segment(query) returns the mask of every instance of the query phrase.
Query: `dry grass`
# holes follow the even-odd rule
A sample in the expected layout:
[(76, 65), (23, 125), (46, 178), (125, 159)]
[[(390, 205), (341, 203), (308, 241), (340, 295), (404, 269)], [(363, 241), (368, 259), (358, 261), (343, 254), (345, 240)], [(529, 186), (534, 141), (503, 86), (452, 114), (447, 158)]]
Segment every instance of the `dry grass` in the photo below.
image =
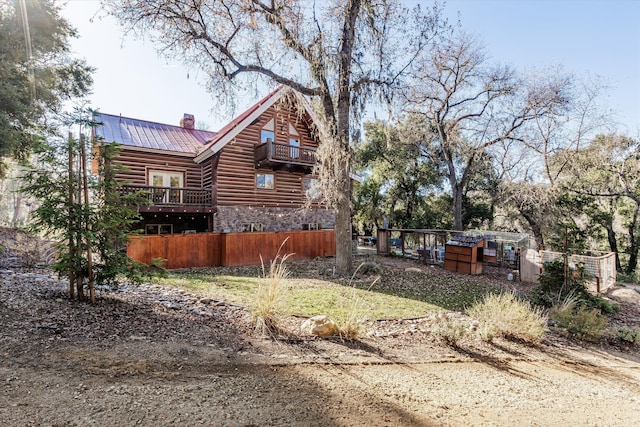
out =
[(466, 338), (469, 334), (469, 330), (462, 320), (448, 316), (447, 313), (441, 312), (443, 313), (437, 313), (431, 327), (431, 335), (435, 338), (448, 345), (453, 346), (457, 346), (462, 339)]
[(281, 330), (280, 326), (283, 315), (283, 303), (287, 280), (290, 274), (285, 262), (292, 254), (280, 255), (280, 250), (287, 240), (285, 240), (280, 247), (274, 259), (270, 262), (268, 271), (265, 270), (265, 266), (261, 256), (262, 274), (262, 279), (258, 284), (251, 309), (256, 331), (265, 335), (272, 335), (276, 334)]
[(604, 334), (607, 324), (607, 318), (599, 313), (598, 309), (589, 308), (584, 305), (579, 305), (577, 299), (571, 297), (564, 300), (562, 303), (554, 305), (549, 312), (549, 316), (559, 327), (564, 329), (577, 338), (586, 341), (598, 341)]
[(539, 343), (544, 336), (547, 320), (540, 309), (534, 308), (527, 302), (517, 298), (513, 293), (507, 292), (506, 293), (485, 295), (483, 301), (474, 305), (467, 311), (468, 315), (479, 321), (478, 333), (483, 340), (490, 341), (497, 337), (502, 337), (532, 343)]
[[(361, 291), (353, 285), (354, 279), (362, 268), (370, 268), (364, 263), (359, 265), (351, 278), (349, 286), (351, 291), (347, 297), (339, 300), (338, 303), (339, 309), (336, 315), (335, 321), (337, 328), (337, 333), (342, 339), (354, 340), (362, 335), (364, 323), (367, 311), (364, 297)], [(379, 275), (371, 284), (366, 291), (369, 291), (380, 279)]]

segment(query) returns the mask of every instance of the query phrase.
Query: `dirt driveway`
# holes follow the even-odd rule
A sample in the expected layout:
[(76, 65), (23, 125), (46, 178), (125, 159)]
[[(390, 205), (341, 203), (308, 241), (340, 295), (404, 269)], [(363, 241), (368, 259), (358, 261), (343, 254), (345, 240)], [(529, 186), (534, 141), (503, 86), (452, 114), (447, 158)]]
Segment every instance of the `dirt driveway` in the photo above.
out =
[(423, 426), (437, 425), (628, 426), (640, 424), (640, 358), (632, 351), (615, 353), (611, 348), (583, 348), (555, 336), (536, 348), (501, 341), (491, 345), (471, 341), (454, 348), (438, 344), (421, 331), (420, 320), (380, 324), (360, 343), (305, 339), (276, 342), (253, 335), (245, 309), (229, 305), (212, 305), (205, 310), (191, 305), (198, 297), (149, 285), (100, 293), (100, 302), (94, 308), (65, 299), (65, 286), (43, 272), (0, 272), (0, 420), (3, 426), (134, 426), (210, 425), (215, 426)]

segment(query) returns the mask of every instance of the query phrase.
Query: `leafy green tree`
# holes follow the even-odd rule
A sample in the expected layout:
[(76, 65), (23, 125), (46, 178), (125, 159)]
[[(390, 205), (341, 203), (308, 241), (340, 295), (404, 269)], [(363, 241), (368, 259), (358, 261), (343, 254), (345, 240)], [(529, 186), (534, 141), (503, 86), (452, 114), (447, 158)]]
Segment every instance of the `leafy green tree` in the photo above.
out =
[[(563, 172), (562, 183), (564, 189), (575, 197), (586, 200), (583, 211), (588, 217), (592, 224), (603, 228), (606, 232), (610, 250), (618, 252), (621, 248), (627, 256), (626, 274), (636, 271), (640, 246), (640, 156), (640, 140), (618, 135), (597, 135), (586, 147), (571, 153), (572, 161)], [(616, 230), (617, 223), (621, 225), (624, 232), (619, 234)], [(616, 266), (621, 267), (619, 260)]]
[(31, 226), (34, 231), (43, 232), (58, 241), (59, 256), (53, 267), (57, 273), (69, 276), (70, 298), (86, 299), (85, 289), (89, 291), (89, 299), (94, 302), (94, 285), (112, 285), (116, 283), (118, 276), (124, 274), (135, 281), (138, 267), (126, 254), (127, 233), (138, 220), (137, 207), (146, 199), (142, 193), (123, 194), (118, 190), (122, 183), (115, 180), (115, 176), (120, 167), (111, 161), (117, 156), (118, 148), (114, 143), (97, 145), (98, 177), (89, 173), (90, 138), (86, 136), (87, 129), (96, 124), (82, 117), (83, 113), (76, 110), (76, 116), (66, 123), (78, 127), (79, 138), (50, 137), (46, 144), (41, 144), (36, 153), (36, 166), (30, 168), (24, 177), (24, 192), (36, 198), (39, 202)]
[(439, 187), (441, 179), (433, 164), (420, 153), (420, 146), (415, 142), (421, 140), (420, 133), (424, 134), (424, 130), (415, 129), (409, 120), (397, 126), (388, 125), (379, 121), (364, 124), (365, 140), (356, 148), (356, 163), (368, 173), (365, 183), (356, 187), (356, 205), (359, 209), (358, 214), (361, 220), (381, 226), (383, 216), (388, 219), (390, 225), (399, 228), (420, 228), (428, 226), (430, 211), (426, 200)]
[(76, 36), (75, 30), (59, 15), (60, 9), (53, 0), (32, 0), (26, 1), (3, 2), (0, 11), (0, 177), (6, 172), (3, 159), (13, 158), (21, 162), (27, 159), (31, 150), (49, 131), (45, 118), (52, 113), (59, 112), (64, 101), (86, 94), (93, 82), (90, 75), (91, 69), (84, 62), (70, 57), (69, 39)]

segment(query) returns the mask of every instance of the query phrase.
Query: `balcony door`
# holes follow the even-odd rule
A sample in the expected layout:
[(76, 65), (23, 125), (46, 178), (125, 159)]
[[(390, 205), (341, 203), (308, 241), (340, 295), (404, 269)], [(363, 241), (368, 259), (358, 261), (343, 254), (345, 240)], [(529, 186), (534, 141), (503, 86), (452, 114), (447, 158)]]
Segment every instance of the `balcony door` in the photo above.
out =
[(149, 178), (149, 184), (153, 187), (163, 187), (161, 188), (152, 188), (152, 194), (153, 202), (157, 204), (178, 204), (182, 203), (181, 193), (180, 188), (183, 187), (184, 174), (180, 172), (156, 171), (150, 171)]

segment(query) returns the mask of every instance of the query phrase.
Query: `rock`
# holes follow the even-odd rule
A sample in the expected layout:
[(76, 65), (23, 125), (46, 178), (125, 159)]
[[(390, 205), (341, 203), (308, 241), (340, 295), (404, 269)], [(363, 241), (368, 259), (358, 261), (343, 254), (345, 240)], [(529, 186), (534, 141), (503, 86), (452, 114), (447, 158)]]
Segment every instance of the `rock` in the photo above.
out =
[(618, 288), (609, 292), (608, 296), (613, 299), (620, 302), (626, 302), (640, 304), (640, 293), (634, 289), (628, 288)]
[(419, 268), (415, 267), (407, 267), (409, 268), (405, 268), (405, 272), (415, 272), (420, 273), (423, 271)]
[(325, 315), (318, 315), (305, 320), (301, 326), (301, 330), (303, 334), (319, 336), (329, 336), (335, 334), (337, 327), (334, 321), (329, 317)]
[(210, 299), (212, 298), (202, 298), (201, 300), (200, 298), (200, 303), (205, 304), (210, 304), (212, 300)]

